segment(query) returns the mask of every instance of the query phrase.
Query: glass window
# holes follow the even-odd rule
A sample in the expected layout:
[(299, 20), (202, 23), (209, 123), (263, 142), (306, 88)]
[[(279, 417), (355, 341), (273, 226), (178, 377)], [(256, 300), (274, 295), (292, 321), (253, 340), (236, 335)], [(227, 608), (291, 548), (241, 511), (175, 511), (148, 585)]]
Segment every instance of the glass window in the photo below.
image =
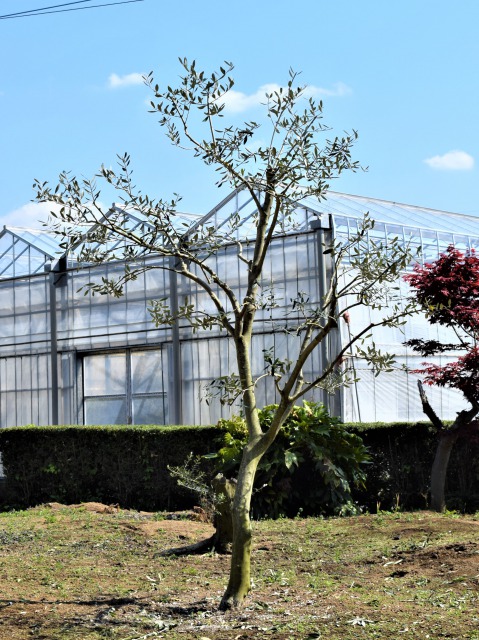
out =
[(163, 379), (167, 372), (163, 371), (161, 351), (153, 351), (131, 352), (131, 372), (132, 394), (163, 392)]
[(83, 372), (84, 424), (166, 424), (168, 417), (168, 409), (166, 391), (168, 377), (166, 352), (159, 349), (144, 351), (127, 351), (116, 353), (89, 355), (83, 358)]
[(107, 398), (85, 398), (85, 424), (101, 425), (114, 424), (128, 424), (127, 413), (126, 397), (114, 398), (105, 397)]
[(90, 356), (84, 358), (84, 391), (86, 396), (98, 396), (126, 394), (126, 353), (116, 353)]
[(133, 424), (166, 424), (167, 409), (166, 396), (165, 394), (159, 394), (154, 396), (145, 396), (133, 397), (132, 402), (132, 410)]

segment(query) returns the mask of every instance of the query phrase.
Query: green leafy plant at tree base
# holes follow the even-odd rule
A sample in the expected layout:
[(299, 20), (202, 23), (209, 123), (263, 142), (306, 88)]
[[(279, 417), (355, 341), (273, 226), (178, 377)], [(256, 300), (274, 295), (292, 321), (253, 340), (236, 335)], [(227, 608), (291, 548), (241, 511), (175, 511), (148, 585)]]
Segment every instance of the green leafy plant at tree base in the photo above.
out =
[[(347, 515), (356, 513), (360, 509), (352, 502), (351, 491), (353, 486), (364, 486), (365, 479), (364, 464), (369, 461), (368, 452), (359, 435), (348, 432), (339, 419), (330, 416), (323, 404), (305, 401), (302, 406), (295, 406), (272, 445), (260, 462), (255, 481), (252, 509), (254, 517), (277, 517), (284, 515), (291, 517), (299, 513), (306, 515), (330, 514)], [(221, 448), (214, 456), (219, 462), (219, 471), (233, 476), (239, 466), (243, 449), (247, 440), (247, 429), (244, 419), (238, 416), (218, 421), (218, 427), (222, 429)], [(259, 412), (261, 426), (265, 430), (271, 425), (277, 405), (269, 405)]]

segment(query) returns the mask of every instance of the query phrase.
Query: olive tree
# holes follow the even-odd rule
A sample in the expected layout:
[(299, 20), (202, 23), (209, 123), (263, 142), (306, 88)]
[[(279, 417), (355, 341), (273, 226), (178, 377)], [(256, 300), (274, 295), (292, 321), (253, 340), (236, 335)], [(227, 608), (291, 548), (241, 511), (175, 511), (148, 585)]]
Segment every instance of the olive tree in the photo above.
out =
[[(344, 363), (354, 354), (364, 358), (377, 372), (391, 368), (393, 360), (389, 354), (379, 352), (368, 338), (376, 325), (399, 326), (410, 311), (395, 301), (394, 283), (410, 257), (396, 239), (384, 244), (368, 241), (368, 232), (374, 224), (367, 215), (352, 238), (342, 246), (330, 241), (323, 249), (329, 260), (329, 276), (320, 301), (302, 291), (290, 302), (283, 328), (298, 341), (294, 362), (286, 361), (280, 353), (265, 352), (265, 375), (271, 378), (278, 405), (270, 425), (263, 430), (258, 418), (256, 383), (251, 364), (251, 347), (257, 311), (276, 305), (274, 293), (266, 293), (261, 275), (274, 237), (294, 226), (294, 210), (303, 198), (324, 199), (330, 182), (344, 172), (361, 169), (350, 157), (357, 133), (332, 136), (323, 121), (323, 103), (307, 96), (307, 88), (298, 84), (298, 75), (291, 71), (286, 85), (265, 95), (263, 125), (250, 121), (238, 125), (225, 123), (227, 94), (233, 88), (232, 65), (228, 62), (215, 73), (198, 72), (194, 62), (180, 60), (184, 71), (177, 87), (160, 88), (150, 73), (144, 80), (154, 95), (150, 106), (173, 145), (186, 150), (217, 172), (217, 184), (247, 191), (255, 204), (254, 231), (245, 239), (238, 233), (243, 221), (240, 212), (231, 217), (227, 231), (209, 222), (193, 224), (188, 228), (179, 224), (178, 197), (169, 200), (153, 199), (137, 190), (133, 183), (128, 155), (120, 156), (118, 170), (102, 167), (93, 180), (78, 179), (63, 172), (55, 188), (36, 180), (37, 200), (60, 204), (50, 221), (52, 229), (63, 238), (64, 250), (74, 250), (80, 262), (97, 263), (122, 259), (125, 265), (123, 274), (114, 280), (106, 277), (89, 285), (92, 292), (122, 296), (124, 284), (155, 264), (141, 260), (152, 255), (170, 258), (160, 265), (193, 282), (211, 297), (214, 312), (195, 309), (188, 300), (174, 312), (164, 299), (151, 304), (151, 314), (156, 325), (188, 322), (196, 329), (221, 329), (234, 344), (237, 369), (228, 379), (217, 380), (221, 393), (238, 396), (249, 433), (238, 474), (233, 509), (233, 542), (229, 582), (220, 606), (224, 609), (240, 605), (250, 589), (250, 559), (252, 539), (250, 507), (254, 479), (259, 461), (275, 439), (296, 402), (319, 387), (332, 392), (352, 380)], [(344, 322), (349, 323), (350, 311), (358, 305), (370, 305), (376, 318), (361, 327), (349, 327), (348, 339), (331, 352), (320, 373), (308, 378), (303, 371), (315, 351)], [(240, 287), (219, 274), (212, 265), (227, 241), (235, 244), (243, 273)], [(123, 207), (106, 211), (101, 208), (99, 180), (118, 192)], [(122, 209), (140, 211), (145, 221), (139, 230), (133, 231)]]

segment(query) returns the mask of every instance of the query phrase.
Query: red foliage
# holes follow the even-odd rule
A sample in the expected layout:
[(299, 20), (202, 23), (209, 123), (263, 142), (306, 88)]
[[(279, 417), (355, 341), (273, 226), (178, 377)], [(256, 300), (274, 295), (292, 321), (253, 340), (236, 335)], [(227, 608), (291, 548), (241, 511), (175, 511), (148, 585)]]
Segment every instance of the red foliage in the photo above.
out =
[[(455, 328), (462, 335), (460, 347), (468, 352), (455, 361), (442, 366), (423, 362), (424, 368), (412, 372), (425, 374), (424, 383), (431, 385), (445, 386), (461, 390), (469, 401), (479, 402), (479, 349), (476, 345), (479, 337), (479, 258), (474, 250), (464, 253), (451, 246), (434, 262), (415, 266), (413, 273), (405, 276), (405, 280), (414, 288), (417, 299), (428, 316), (429, 322)], [(439, 353), (444, 350), (433, 341), (412, 340), (407, 343), (416, 351), (428, 354)]]
[(413, 273), (405, 276), (405, 280), (416, 289), (416, 297), (428, 314), (430, 322), (460, 328), (466, 331), (475, 333), (479, 331), (479, 258), (474, 250), (464, 253), (458, 250), (452, 244), (435, 262), (415, 266)]
[(443, 366), (427, 363), (423, 363), (424, 368), (412, 371), (414, 373), (425, 374), (424, 383), (430, 385), (454, 388), (462, 391), (467, 400), (472, 399), (479, 403), (479, 348), (473, 347), (466, 355), (459, 357), (457, 361), (449, 363)]

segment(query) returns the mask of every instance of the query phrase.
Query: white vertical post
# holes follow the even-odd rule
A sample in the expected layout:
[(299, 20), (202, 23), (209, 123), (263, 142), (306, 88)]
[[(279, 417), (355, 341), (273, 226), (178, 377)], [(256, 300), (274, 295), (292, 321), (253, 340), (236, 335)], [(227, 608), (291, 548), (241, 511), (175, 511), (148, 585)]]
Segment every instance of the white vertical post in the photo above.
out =
[(50, 421), (52, 425), (58, 425), (59, 410), (58, 379), (58, 351), (57, 328), (56, 303), (56, 292), (55, 273), (52, 269), (51, 264), (45, 264), (45, 270), (48, 274), (49, 290), (49, 307), (50, 329), (50, 342), (51, 396), (51, 419)]
[[(325, 253), (330, 247), (333, 241), (332, 217), (328, 215), (326, 225), (321, 217), (311, 222), (311, 229), (316, 230), (317, 244), (318, 268), (317, 272), (318, 276), (318, 291), (321, 304), (328, 291), (331, 277), (335, 277), (332, 271), (331, 256), (330, 252)], [(322, 389), (322, 402), (330, 414), (338, 416), (341, 412), (342, 403), (340, 389), (333, 395), (328, 393), (326, 389)], [(339, 330), (336, 329), (334, 338), (330, 333), (320, 344), (321, 362), (321, 366), (323, 370), (330, 362), (332, 345), (340, 341)]]
[[(168, 402), (170, 413), (169, 420), (171, 424), (179, 425), (183, 422), (182, 409), (182, 384), (180, 331), (178, 321), (172, 325), (172, 356), (171, 369), (172, 375), (169, 386), (169, 394), (172, 398)], [(178, 300), (178, 288), (177, 273), (175, 269), (176, 263), (176, 259), (172, 258), (170, 262), (171, 267), (169, 272), (170, 298), (171, 313), (174, 317), (178, 312), (179, 305)]]

